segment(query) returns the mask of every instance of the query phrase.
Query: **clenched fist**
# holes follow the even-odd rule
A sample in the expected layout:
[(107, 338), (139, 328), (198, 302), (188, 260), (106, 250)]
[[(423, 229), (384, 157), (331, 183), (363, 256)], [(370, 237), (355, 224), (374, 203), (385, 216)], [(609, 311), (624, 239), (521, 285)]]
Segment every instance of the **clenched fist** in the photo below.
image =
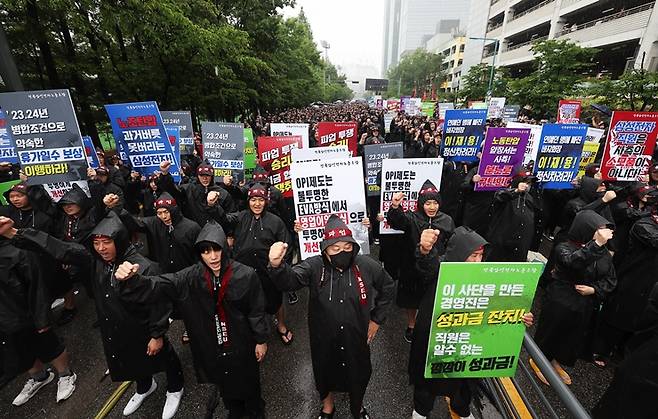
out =
[(219, 192), (215, 191), (210, 191), (207, 196), (207, 202), (208, 206), (215, 206), (218, 201), (220, 194)]
[(163, 161), (159, 164), (159, 168), (162, 173), (163, 174), (167, 174), (171, 166), (171, 162), (167, 160), (164, 161)]
[(394, 208), (398, 208), (401, 203), (404, 199), (404, 193), (402, 192), (398, 192), (394, 194), (391, 201), (391, 207)]
[(440, 230), (426, 229), (421, 234), (420, 240), (419, 247), (421, 254), (426, 255), (430, 252), (432, 248), (438, 239), (440, 235)]
[(231, 186), (233, 182), (233, 178), (231, 175), (227, 175), (223, 177), (223, 181), (224, 185), (229, 186)]
[(103, 202), (108, 209), (111, 209), (115, 207), (119, 204), (119, 196), (115, 194), (108, 194), (103, 198)]
[(269, 262), (272, 267), (276, 268), (280, 266), (286, 253), (288, 245), (283, 242), (276, 242), (270, 247), (269, 256)]
[(115, 278), (120, 281), (126, 281), (137, 273), (139, 269), (139, 265), (130, 263), (126, 261), (121, 264), (117, 270), (115, 274)]

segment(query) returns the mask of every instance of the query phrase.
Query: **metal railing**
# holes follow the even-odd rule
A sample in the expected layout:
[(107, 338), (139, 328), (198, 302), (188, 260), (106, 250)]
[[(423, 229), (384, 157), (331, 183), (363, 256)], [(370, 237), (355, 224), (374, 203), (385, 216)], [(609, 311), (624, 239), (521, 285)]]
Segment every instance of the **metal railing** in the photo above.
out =
[(646, 4), (639, 6), (613, 14), (578, 25), (574, 26), (565, 26), (561, 31), (557, 33), (555, 37), (559, 37), (569, 33), (585, 29), (593, 26), (611, 21), (630, 15), (642, 12), (647, 10), (651, 10), (654, 5), (654, 1)]
[(509, 17), (508, 22), (510, 22), (516, 19), (533, 12), (549, 4), (554, 2), (556, 0), (546, 0), (524, 11), (517, 14), (518, 13), (516, 13)]
[(514, 44), (505, 48), (503, 52), (514, 50), (531, 44), (535, 42), (536, 42), (548, 39), (548, 36), (541, 36), (543, 37), (538, 37), (522, 43), (518, 44)]
[(487, 32), (490, 32), (503, 26), (503, 22), (499, 22), (501, 23), (491, 25), (487, 28)]

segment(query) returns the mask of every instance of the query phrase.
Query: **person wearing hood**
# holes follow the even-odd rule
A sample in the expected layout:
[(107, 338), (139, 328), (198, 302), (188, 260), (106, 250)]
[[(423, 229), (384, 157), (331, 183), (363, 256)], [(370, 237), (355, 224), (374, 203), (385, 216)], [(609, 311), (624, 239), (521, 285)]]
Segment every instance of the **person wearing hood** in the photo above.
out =
[(614, 222), (609, 204), (617, 197), (616, 191), (606, 190), (606, 186), (601, 179), (584, 176), (580, 182), (580, 188), (578, 192), (578, 196), (568, 201), (562, 212), (560, 224), (562, 234), (558, 233), (555, 238), (554, 245), (558, 244), (561, 241), (567, 239), (567, 234), (577, 213), (583, 210), (590, 210), (594, 211), (605, 218), (610, 222)]
[(615, 347), (621, 349), (630, 336), (637, 331), (637, 325), (642, 315), (643, 308), (647, 305), (650, 293), (658, 281), (656, 274), (658, 266), (658, 194), (652, 193), (646, 195), (650, 215), (641, 218), (635, 222), (630, 230), (628, 237), (626, 257), (617, 269), (618, 285), (614, 293), (604, 302), (593, 348), (593, 359), (597, 365), (603, 367), (611, 356)]
[(461, 187), (469, 170), (466, 163), (454, 161), (455, 160), (444, 159), (443, 169), (440, 188), (443, 196), (442, 205), (442, 211), (453, 218), (457, 226), (461, 224), (462, 213), (462, 191)]
[(608, 388), (592, 411), (592, 419), (624, 419), (628, 418), (637, 419), (649, 419), (658, 417), (658, 406), (655, 402), (658, 391), (658, 359), (656, 355), (658, 351), (658, 284), (654, 284), (648, 295), (647, 301), (635, 325), (636, 332), (627, 347), (627, 353), (625, 358), (616, 369), (612, 380)]
[(41, 230), (50, 233), (54, 231), (54, 222), (56, 211), (51, 198), (41, 185), (29, 185), (24, 181), (13, 186), (8, 190), (3, 193), (6, 201), (9, 205), (5, 206), (0, 206), (0, 215), (7, 217), (12, 219), (18, 228), (25, 228), (29, 227)]
[[(235, 213), (225, 213), (222, 207), (217, 203), (219, 195), (211, 192), (208, 196), (208, 207), (215, 210), (213, 218), (228, 231), (232, 231), (235, 238), (232, 249), (235, 260), (255, 269), (261, 281), (265, 296), (267, 313), (276, 315), (278, 333), (283, 343), (289, 345), (293, 339), (293, 332), (286, 326), (284, 308), (282, 304), (282, 292), (271, 282), (267, 269), (269, 249), (273, 243), (280, 242), (290, 244), (290, 235), (283, 221), (277, 216), (268, 211), (268, 191), (257, 182), (248, 191), (248, 209)], [(287, 257), (291, 257), (289, 251)]]
[[(54, 331), (50, 318), (51, 300), (49, 287), (45, 280), (46, 272), (40, 262), (40, 255), (35, 252), (18, 248), (9, 240), (0, 236), (0, 313), (0, 336), (2, 340), (2, 352), (5, 357), (9, 354), (12, 362), (4, 363), (8, 368), (5, 374), (12, 376), (28, 371), (29, 377), (24, 387), (11, 404), (17, 406), (23, 405), (41, 389), (55, 379), (55, 373), (45, 367), (50, 362), (59, 376), (56, 400), (58, 403), (70, 397), (74, 391), (77, 375), (71, 371), (68, 352)], [(0, 230), (6, 230), (14, 223), (11, 219), (0, 216)]]
[(136, 381), (136, 393), (128, 402), (122, 413), (129, 415), (136, 411), (147, 397), (156, 390), (157, 385), (152, 376), (155, 372), (166, 371), (168, 384), (166, 401), (162, 417), (168, 419), (174, 416), (183, 393), (183, 374), (178, 356), (165, 337), (171, 308), (169, 304), (161, 303), (144, 304), (127, 301), (121, 298), (119, 286), (114, 271), (123, 261), (138, 264), (140, 274), (157, 274), (161, 271), (158, 265), (142, 256), (130, 243), (128, 232), (117, 215), (111, 212), (92, 231), (88, 241), (89, 248), (78, 243), (60, 240), (42, 231), (29, 228), (17, 230), (0, 222), (2, 235), (19, 247), (35, 248), (54, 257), (58, 262), (88, 268), (92, 273), (89, 279), (99, 321), (106, 361), (113, 381)]
[[(582, 210), (576, 216), (569, 230), (568, 236), (569, 240), (556, 245), (554, 249), (555, 267), (550, 273), (551, 279), (546, 288), (542, 304), (542, 309), (534, 339), (565, 384), (571, 384), (571, 379), (562, 366), (573, 366), (586, 349), (592, 315), (606, 297), (615, 289), (617, 281), (611, 255), (606, 245), (613, 236), (614, 224), (592, 210)], [(537, 377), (545, 384), (549, 384), (532, 359), (529, 362)]]
[(159, 180), (159, 188), (169, 193), (178, 203), (181, 207), (185, 216), (194, 221), (202, 228), (211, 218), (207, 205), (207, 199), (210, 192), (216, 193), (218, 197), (217, 201), (224, 211), (229, 212), (235, 211), (235, 204), (229, 193), (223, 188), (215, 184), (214, 179), (214, 169), (209, 163), (203, 163), (198, 166), (197, 171), (197, 178), (189, 183), (178, 186), (174, 184), (173, 178), (169, 172), (171, 162), (162, 162), (160, 165), (161, 173)]
[(335, 215), (331, 215), (325, 225), (324, 239), (320, 244), (321, 255), (311, 257), (294, 266), (284, 262), (288, 245), (282, 242), (274, 243), (269, 252), (269, 270), (273, 283), (283, 291), (290, 291), (308, 287), (310, 292), (308, 315), (311, 356), (316, 387), (323, 405), (318, 418), (329, 419), (334, 417), (334, 392), (348, 392), (350, 399), (350, 408), (353, 418), (370, 418), (363, 406), (363, 399), (372, 371), (369, 345), (380, 326), (385, 320), (394, 292), (394, 283), (379, 262), (367, 256), (359, 255), (359, 246), (345, 222)]
[(442, 232), (436, 247), (441, 255), (445, 250), (445, 245), (453, 233), (455, 226), (453, 219), (448, 215), (440, 211), (441, 197), (437, 187), (430, 181), (426, 180), (419, 191), (415, 211), (404, 211), (401, 205), (404, 199), (404, 193), (400, 192), (393, 194), (391, 206), (387, 214), (387, 221), (393, 229), (404, 231), (406, 241), (404, 248), (402, 272), (398, 284), (397, 305), (407, 310), (407, 328), (404, 335), (405, 340), (410, 343), (413, 335), (419, 303), (426, 290), (426, 285), (422, 280), (421, 273), (416, 270), (415, 250), (420, 239), (421, 232), (426, 229), (435, 229)]
[(198, 383), (214, 384), (216, 391), (209, 401), (205, 418), (212, 418), (217, 403), (216, 396), (218, 391), (229, 413), (229, 418), (241, 418), (246, 414), (252, 419), (264, 418), (264, 402), (261, 395), (259, 364), (264, 358), (267, 351), (267, 341), (270, 331), (265, 311), (265, 299), (259, 279), (254, 269), (230, 259), (225, 234), (222, 228), (214, 222), (209, 222), (202, 229), (195, 243), (195, 248), (200, 260), (183, 270), (158, 276), (142, 276), (140, 265), (127, 262), (122, 264), (117, 271), (116, 278), (122, 282), (123, 296), (131, 301), (143, 303), (163, 298), (172, 301), (181, 314), (190, 338), (190, 344)]
[(92, 197), (102, 197), (102, 203), (109, 209), (113, 209), (118, 215), (124, 207), (124, 194), (122, 189), (110, 180), (110, 171), (105, 167), (99, 167), (98, 169), (88, 168), (87, 171), (89, 188)]
[(289, 212), (286, 206), (282, 193), (276, 187), (272, 187), (267, 171), (262, 166), (257, 165), (254, 170), (252, 179), (248, 181), (242, 186), (235, 188), (230, 177), (225, 177), (225, 186), (228, 182), (227, 188), (238, 189), (240, 196), (240, 201), (248, 201), (248, 192), (254, 185), (259, 184), (264, 187), (267, 193), (267, 210), (280, 218), (285, 222), (289, 221), (290, 217)]
[(509, 188), (502, 189), (495, 192), (493, 201), (492, 216), (487, 236), (491, 244), (491, 249), (488, 257), (488, 261), (513, 262), (527, 262), (527, 255), (537, 234), (542, 230), (536, 226), (539, 216), (540, 209), (530, 192), (534, 178), (533, 174), (522, 167), (517, 169), (513, 177)]
[(471, 228), (484, 238), (489, 227), (491, 216), (491, 210), (493, 199), (495, 193), (490, 191), (475, 191), (475, 185), (480, 181), (480, 177), (476, 163), (467, 173), (461, 186), (463, 201), (462, 224)]
[[(424, 376), (426, 360), (440, 266), (440, 262), (480, 262), (484, 259), (485, 247), (490, 244), (472, 229), (463, 225), (455, 229), (446, 246), (439, 245), (442, 234), (439, 230), (429, 229), (423, 230), (416, 248), (417, 270), (422, 273), (424, 280), (428, 285), (420, 305), (409, 356), (408, 371), (410, 384), (414, 385), (412, 419), (425, 419), (433, 409), (436, 397), (447, 396), (450, 400), (450, 408), (462, 418), (474, 418), (470, 411), (470, 405), (472, 397), (471, 384), (476, 380), (462, 379), (429, 379)], [(526, 326), (531, 326), (534, 319), (532, 313), (526, 313), (521, 319)]]

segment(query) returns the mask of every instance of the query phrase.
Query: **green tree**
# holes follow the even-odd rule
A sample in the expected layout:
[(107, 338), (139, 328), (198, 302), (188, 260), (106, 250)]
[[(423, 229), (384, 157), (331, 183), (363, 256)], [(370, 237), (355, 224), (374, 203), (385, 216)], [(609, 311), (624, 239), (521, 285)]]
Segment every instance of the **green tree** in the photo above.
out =
[(346, 76), (339, 73), (337, 68), (330, 62), (322, 62), (325, 70), (324, 76), (326, 81), (325, 82), (323, 98), (323, 102), (334, 102), (338, 100), (350, 100), (353, 96), (353, 92), (346, 84)]
[(588, 90), (589, 95), (594, 96), (597, 101), (604, 103), (613, 109), (640, 111), (654, 110), (658, 109), (658, 73), (654, 72), (649, 72), (643, 69), (632, 69), (634, 70), (624, 72), (617, 81), (609, 78), (604, 78), (593, 82)]
[(533, 72), (524, 78), (513, 79), (508, 83), (509, 91), (508, 100), (512, 103), (517, 103), (521, 105), (530, 105), (535, 116), (541, 118), (550, 118), (556, 116), (558, 103), (560, 99), (576, 97), (582, 93), (583, 84), (591, 74), (594, 59), (599, 50), (592, 48), (580, 47), (568, 41), (562, 40), (543, 40), (533, 44), (530, 50), (534, 52)]
[(416, 87), (417, 95), (421, 95), (424, 89), (432, 83), (439, 85), (445, 78), (445, 74), (441, 68), (443, 57), (441, 54), (437, 54), (431, 53), (419, 48), (410, 54), (404, 56), (396, 66), (392, 67), (388, 70), (389, 87), (387, 93), (388, 97), (398, 97), (398, 90), (401, 95), (410, 95)]
[[(470, 68), (467, 74), (462, 77), (462, 83), (463, 87), (457, 92), (459, 98), (464, 102), (471, 101), (484, 100), (488, 92), (490, 77), (491, 79), (491, 66), (484, 63), (482, 63)], [(509, 80), (507, 69), (503, 67), (497, 67), (494, 71), (494, 78), (492, 84), (492, 97), (503, 97), (507, 95), (508, 89), (507, 85)]]

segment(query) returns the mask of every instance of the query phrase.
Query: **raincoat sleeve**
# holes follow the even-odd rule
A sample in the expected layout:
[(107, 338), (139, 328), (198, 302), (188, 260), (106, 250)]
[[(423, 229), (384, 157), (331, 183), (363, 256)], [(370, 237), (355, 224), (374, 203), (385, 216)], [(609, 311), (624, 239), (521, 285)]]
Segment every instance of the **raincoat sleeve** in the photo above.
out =
[(404, 211), (400, 205), (396, 208), (391, 207), (388, 211), (386, 217), (388, 223), (393, 229), (405, 231), (409, 229), (409, 221)]
[(584, 246), (574, 251), (568, 247), (564, 246), (559, 246), (556, 248), (557, 256), (557, 263), (567, 267), (568, 269), (584, 270), (591, 264), (605, 255), (608, 251), (606, 246), (599, 246), (593, 239)]
[(93, 258), (88, 249), (82, 245), (74, 242), (69, 242), (60, 240), (42, 231), (30, 228), (25, 229), (19, 229), (12, 240), (17, 247), (32, 250), (38, 250), (46, 252), (59, 262), (69, 265), (82, 266), (91, 266)]
[[(282, 291), (294, 291), (300, 289), (309, 285), (313, 277), (315, 271), (314, 266), (318, 263), (322, 263), (317, 256), (301, 262), (294, 266), (284, 262), (279, 268), (268, 267), (268, 272), (270, 273), (270, 277), (275, 286)], [(321, 268), (316, 270), (319, 272)]]
[(248, 296), (248, 309), (246, 313), (244, 313), (247, 318), (255, 340), (259, 344), (267, 343), (266, 342), (270, 334), (270, 328), (265, 311), (265, 295), (258, 277), (255, 271), (252, 271), (249, 277), (250, 282)]
[(165, 299), (174, 302), (177, 300), (186, 298), (189, 292), (189, 280), (197, 269), (197, 264), (177, 272), (158, 275), (143, 275), (137, 274), (127, 280), (120, 282), (120, 292), (121, 298), (134, 303), (150, 303), (159, 301)]
[(17, 274), (27, 286), (29, 311), (33, 318), (35, 329), (39, 330), (50, 326), (51, 322), (50, 316), (52, 299), (39, 267), (38, 258), (27, 252), (21, 251), (16, 269)]
[(376, 264), (373, 282), (373, 286), (377, 292), (374, 302), (374, 306), (370, 312), (370, 316), (372, 321), (380, 325), (386, 320), (387, 313), (394, 295), (395, 289), (395, 284), (393, 280), (390, 276), (380, 264)]

